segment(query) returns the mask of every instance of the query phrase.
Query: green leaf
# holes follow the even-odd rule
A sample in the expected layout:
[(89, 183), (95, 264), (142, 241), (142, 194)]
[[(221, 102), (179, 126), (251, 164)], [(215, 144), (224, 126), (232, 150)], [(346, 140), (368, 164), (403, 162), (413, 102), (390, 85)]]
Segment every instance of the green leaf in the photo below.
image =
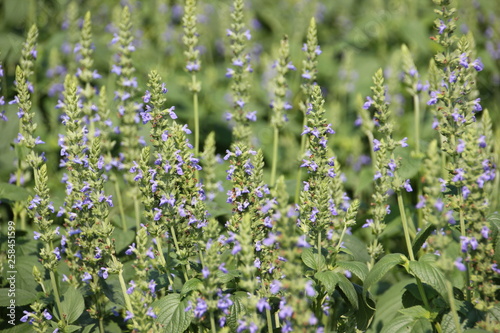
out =
[(417, 319), (417, 318), (421, 318), (430, 319), (431, 315), (431, 313), (423, 307), (419, 305), (415, 306), (413, 306), (408, 308), (402, 309), (399, 312), (406, 316), (408, 316)]
[(304, 249), (301, 256), (303, 261), (305, 265), (317, 271), (321, 271), (325, 267), (326, 263), (325, 257), (321, 254), (314, 252), (313, 248), (304, 248)]
[(336, 263), (337, 267), (341, 268), (345, 270), (348, 270), (358, 277), (361, 281), (364, 281), (369, 272), (366, 264), (362, 262), (356, 261), (337, 261)]
[(203, 285), (202, 281), (196, 278), (192, 278), (184, 283), (183, 287), (182, 287), (180, 295), (183, 297), (188, 293), (194, 290), (200, 290), (200, 289)]
[(158, 318), (155, 320), (162, 325), (165, 333), (183, 333), (189, 326), (194, 317), (192, 311), (184, 311), (188, 307), (188, 303), (187, 299), (181, 300), (180, 294), (174, 293), (167, 296), (153, 303), (153, 307), (157, 308)]
[(0, 201), (23, 201), (28, 199), (29, 195), (28, 191), (26, 189), (12, 184), (0, 182)]
[(381, 333), (433, 333), (432, 323), (427, 319), (421, 318), (415, 319), (409, 316), (398, 316), (392, 320), (389, 324), (382, 329)]
[(500, 322), (500, 305), (498, 304), (497, 304), (487, 311), (487, 313), (490, 317), (491, 318), (498, 322)]
[(368, 328), (368, 326), (371, 322), (375, 312), (375, 303), (373, 299), (369, 293), (366, 299), (363, 296), (363, 287), (356, 284), (353, 284), (357, 294), (358, 301), (359, 307), (357, 311), (355, 311), (356, 321), (356, 325), (359, 330), (364, 331)]
[(246, 313), (246, 309), (244, 305), (244, 300), (249, 297), (246, 292), (239, 291), (229, 297), (233, 302), (229, 309), (229, 314), (227, 317), (227, 322), (232, 331), (236, 331), (238, 326), (239, 326), (238, 321)]
[(22, 324), (17, 324), (7, 329), (4, 329), (0, 331), (2, 333), (31, 333), (35, 332), (33, 328), (33, 325), (26, 323), (20, 323)]
[(413, 239), (412, 248), (414, 253), (417, 253), (428, 238), (436, 228), (435, 224), (429, 223), (425, 226), (425, 227), (418, 232), (414, 240)]
[(463, 331), (463, 333), (490, 333), (492, 332), (488, 331), (482, 329), (475, 328), (471, 329), (468, 329)]
[(418, 172), (420, 168), (421, 164), (421, 158), (418, 158), (412, 155), (410, 150), (406, 149), (396, 149), (395, 154), (396, 158), (401, 158), (403, 162), (398, 170), (399, 176), (404, 179), (410, 179), (414, 177)]
[(0, 288), (0, 307), (6, 307), (10, 305), (10, 300), (15, 298), (15, 306), (22, 306), (30, 304), (38, 298), (37, 294), (33, 291), (30, 291), (16, 288), (14, 294), (16, 295), (12, 297), (9, 296), (9, 288)]
[(352, 235), (346, 234), (343, 241), (345, 249), (341, 247), (341, 251), (348, 249), (353, 255), (353, 260), (361, 262), (368, 262), (371, 258), (367, 251), (366, 243), (362, 241), (357, 237)]
[(449, 303), (449, 299), (445, 282), (445, 276), (438, 268), (428, 262), (414, 261), (409, 262), (409, 269), (411, 274), (420, 279), (424, 283), (428, 284), (438, 292), (442, 296), (444, 301), (448, 304)]
[(325, 271), (321, 272), (317, 272), (314, 276), (325, 288), (326, 292), (330, 294), (334, 291), (340, 279), (339, 278), (340, 274), (337, 273), (332, 271)]
[(76, 321), (81, 315), (85, 311), (85, 306), (84, 299), (80, 291), (73, 287), (69, 287), (63, 295), (61, 301), (61, 309), (63, 316), (59, 316), (62, 318), (67, 318), (67, 323), (72, 323)]
[(86, 325), (82, 332), (83, 333), (90, 333), (95, 326), (95, 324), (89, 324), (87, 325)]
[(359, 307), (358, 302), (358, 297), (355, 289), (352, 282), (347, 279), (344, 275), (343, 273), (337, 273), (339, 279), (338, 286), (347, 298), (349, 302), (356, 311)]
[(492, 259), (497, 262), (500, 262), (500, 213), (496, 212), (495, 212), (487, 218), (487, 222), (488, 221), (490, 225), (491, 235), (493, 241), (495, 252)]
[(364, 281), (364, 287), (367, 292), (369, 288), (376, 283), (382, 278), (384, 277), (386, 273), (390, 271), (394, 267), (403, 263), (406, 259), (405, 255), (394, 253), (396, 254), (389, 254), (385, 256), (375, 264), (366, 277)]

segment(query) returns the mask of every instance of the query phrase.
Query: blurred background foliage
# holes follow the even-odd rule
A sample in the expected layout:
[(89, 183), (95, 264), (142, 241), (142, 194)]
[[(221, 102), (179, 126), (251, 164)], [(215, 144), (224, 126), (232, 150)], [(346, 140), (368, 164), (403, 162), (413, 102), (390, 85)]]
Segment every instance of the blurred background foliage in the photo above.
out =
[[(392, 109), (397, 119), (397, 138), (407, 136), (413, 145), (413, 105), (401, 82), (401, 45), (406, 44), (412, 53), (421, 78), (425, 83), (429, 62), (440, 47), (429, 38), (434, 32), (434, 5), (431, 1), (371, 0), (322, 1), (318, 0), (252, 0), (246, 2), (246, 21), (253, 35), (248, 50), (251, 54), (254, 71), (252, 75), (250, 109), (258, 110), (258, 120), (254, 125), (254, 144), (263, 149), (268, 166), (271, 158), (272, 130), (269, 120), (274, 72), (272, 65), (277, 56), (280, 39), (285, 35), (289, 37), (292, 63), (299, 69), (289, 76), (290, 98), (294, 107), (288, 114), (290, 120), (282, 132), (279, 170), (287, 177), (290, 193), (294, 192), (294, 179), (298, 166), (302, 114), (299, 110), (301, 69), (303, 56), (302, 48), (310, 18), (315, 16), (318, 26), (318, 38), (323, 52), (319, 57), (318, 82), (325, 94), (327, 115), (337, 133), (330, 140), (346, 175), (348, 193), (363, 200), (365, 211), (370, 200), (372, 172), (367, 158), (370, 154), (367, 139), (354, 124), (365, 95), (370, 94), (373, 73), (381, 66), (384, 70)], [(51, 170), (57, 175), (59, 150), (56, 133), (63, 131), (59, 124), (59, 112), (56, 107), (65, 73), (76, 71), (74, 48), (80, 37), (80, 26), (87, 11), (92, 13), (94, 44), (94, 67), (103, 76), (96, 83), (106, 87), (112, 104), (115, 76), (109, 75), (114, 51), (110, 43), (117, 26), (122, 5), (130, 6), (133, 19), (136, 50), (133, 55), (137, 78), (142, 91), (146, 90), (147, 75), (152, 68), (158, 70), (169, 89), (167, 105), (175, 105), (180, 121), (192, 125), (192, 98), (187, 87), (190, 77), (185, 70), (184, 46), (182, 42), (182, 0), (122, 0), (1, 0), (0, 5), (0, 57), (5, 73), (0, 92), (8, 102), (14, 98), (14, 73), (28, 28), (35, 23), (40, 31), (35, 76), (34, 112), (39, 125), (37, 132), (47, 143), (40, 148), (46, 151)], [(200, 98), (201, 136), (202, 141), (210, 131), (215, 131), (219, 153), (224, 153), (231, 143), (231, 130), (223, 115), (230, 107), (229, 80), (224, 76), (231, 58), (226, 30), (230, 24), (231, 1), (227, 0), (198, 0), (200, 44), (202, 68), (198, 76), (202, 83)], [(499, 122), (500, 50), (500, 7), (495, 0), (457, 0), (460, 32), (471, 32), (475, 38), (477, 53), (485, 65), (485, 70), (480, 73), (478, 86), (483, 107), (488, 108), (495, 124)], [(14, 169), (15, 154), (10, 147), (18, 131), (15, 105), (4, 105), (9, 122), (0, 122), (1, 141), (0, 175), (2, 182), (7, 182)], [(421, 144), (423, 148), (437, 134), (431, 129), (432, 116), (425, 108), (428, 97), (425, 91), (420, 99), (424, 110)], [(64, 195), (59, 176), (51, 179), (56, 201), (62, 201)], [(415, 176), (418, 164), (407, 173), (409, 177)], [(149, 128), (145, 126), (141, 134), (147, 139)], [(408, 202), (413, 205), (417, 202), (414, 195)], [(224, 168), (220, 168), (221, 179), (225, 179)], [(135, 97), (140, 103), (141, 95)]]

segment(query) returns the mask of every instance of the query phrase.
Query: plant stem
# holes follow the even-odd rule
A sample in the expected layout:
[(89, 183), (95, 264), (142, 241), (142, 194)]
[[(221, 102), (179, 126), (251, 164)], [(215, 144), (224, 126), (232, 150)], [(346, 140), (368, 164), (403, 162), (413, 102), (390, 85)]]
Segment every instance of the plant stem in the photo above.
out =
[(213, 311), (210, 311), (210, 319), (211, 329), (212, 333), (216, 333), (217, 332), (215, 324), (215, 320), (214, 316)]
[(158, 238), (156, 243), (160, 257), (160, 261), (161, 263), (165, 268), (165, 272), (167, 276), (167, 278), (171, 286), (173, 286), (173, 282), (170, 276), (168, 267), (166, 259), (164, 255), (161, 243), (161, 237), (159, 240)]
[[(296, 183), (295, 198), (295, 203), (299, 203), (300, 187), (301, 182), (302, 178), (302, 168), (299, 167), (299, 169), (297, 175)], [(299, 165), (302, 158), (302, 157), (305, 152), (306, 144), (306, 139), (305, 135), (301, 135), (301, 143), (299, 155)], [(303, 124), (302, 128), (303, 128), (308, 125), (307, 124), (307, 118), (304, 112)]]
[(413, 96), (414, 110), (414, 116), (415, 136), (415, 150), (418, 157), (420, 154), (420, 108), (419, 97), (417, 93)]
[(131, 302), (128, 293), (127, 295), (127, 290), (124, 278), (123, 277), (123, 271), (121, 268), (118, 274), (120, 284), (124, 298), (127, 310), (131, 313), (133, 314), (133, 310)]
[[(195, 145), (194, 143), (195, 149), (195, 158), (198, 158), (199, 154), (199, 116), (198, 97), (198, 93), (194, 91), (193, 95), (193, 99), (194, 119), (194, 137)], [(196, 84), (196, 75), (192, 75), (192, 83), (194, 87)], [(197, 180), (198, 178), (198, 170), (196, 170), (195, 173)]]
[(118, 181), (119, 180), (115, 179), (114, 184), (115, 190), (115, 194), (118, 200), (118, 205), (120, 213), (120, 215), (122, 223), (122, 227), (123, 231), (127, 231), (128, 230), (125, 213), (124, 211), (123, 202), (119, 186)]
[[(171, 231), (173, 242), (174, 240), (174, 245), (178, 253), (180, 252), (180, 248), (177, 240), (175, 231), (173, 227), (171, 227)], [(184, 274), (185, 281), (188, 281), (188, 277), (185, 265), (182, 265), (183, 274)]]
[(140, 224), (141, 218), (140, 211), (140, 207), (138, 199), (137, 192), (138, 188), (136, 187), (134, 188), (134, 192), (132, 198), (132, 199), (134, 202), (135, 217), (136, 227), (136, 233), (140, 228)]
[(268, 333), (273, 333), (272, 322), (271, 310), (266, 308), (266, 315), (267, 323)]
[(63, 318), (62, 309), (59, 292), (58, 290), (57, 281), (55, 276), (54, 271), (50, 270), (49, 274), (50, 276), (51, 283), (54, 294), (54, 296), (56, 303), (57, 308), (61, 319)]
[(276, 127), (274, 127), (273, 151), (272, 166), (271, 177), (270, 186), (274, 186), (275, 185), (276, 175), (277, 166), (278, 154), (278, 147), (279, 133), (279, 129)]
[(459, 318), (457, 312), (456, 305), (453, 296), (453, 292), (451, 283), (448, 281), (446, 281), (446, 285), (448, 293), (451, 311), (456, 329), (456, 333), (462, 333), (462, 331)]
[[(471, 302), (472, 294), (471, 296), (470, 283), (470, 266), (465, 257), (464, 258), (464, 263), (466, 267), (465, 273), (466, 277), (465, 285), (466, 291), (466, 297), (467, 301)], [(461, 207), (459, 211), (460, 217), (460, 222), (461, 236), (465, 237), (466, 233), (465, 222), (462, 208)], [(462, 197), (462, 192), (460, 188), (459, 190), (459, 195), (461, 199)], [(459, 206), (462, 206), (461, 202)]]
[[(415, 261), (415, 258), (412, 247), (409, 233), (408, 222), (406, 216), (404, 204), (401, 192), (399, 189), (397, 192), (397, 198), (403, 227), (405, 238), (409, 255), (411, 261)], [(417, 286), (420, 294), (424, 303), (424, 306), (428, 309), (430, 309), (429, 303), (426, 296), (425, 291), (421, 282), (419, 278), (416, 277)]]

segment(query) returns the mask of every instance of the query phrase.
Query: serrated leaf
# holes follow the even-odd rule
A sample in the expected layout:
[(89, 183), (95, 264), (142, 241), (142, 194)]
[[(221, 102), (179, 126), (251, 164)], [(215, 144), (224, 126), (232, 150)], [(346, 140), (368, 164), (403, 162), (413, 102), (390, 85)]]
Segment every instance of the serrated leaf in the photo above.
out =
[(301, 257), (305, 265), (317, 271), (321, 271), (325, 266), (326, 265), (326, 261), (325, 257), (321, 254), (314, 252), (313, 248), (304, 248)]
[(180, 294), (174, 293), (175, 294), (170, 294), (163, 298), (153, 303), (153, 307), (158, 309), (158, 316), (156, 321), (162, 325), (165, 333), (183, 333), (189, 326), (194, 316), (192, 311), (184, 311), (188, 307), (188, 303), (187, 299), (181, 300)]
[(428, 238), (436, 228), (435, 224), (429, 223), (424, 227), (424, 228), (419, 231), (413, 241), (412, 246), (413, 252), (416, 253), (420, 250), (422, 246)]
[(389, 254), (385, 256), (375, 264), (366, 277), (364, 281), (364, 287), (366, 291), (373, 285), (379, 281), (380, 279), (384, 277), (386, 273), (396, 266), (403, 263), (405, 260), (405, 256), (400, 254), (394, 253), (396, 254)]
[(363, 296), (363, 287), (356, 284), (353, 284), (357, 294), (359, 307), (355, 313), (356, 319), (356, 325), (359, 330), (364, 331), (367, 329), (374, 315), (375, 311), (375, 303), (373, 299), (369, 293), (365, 300)]
[(423, 307), (419, 305), (415, 306), (413, 306), (408, 308), (402, 309), (399, 312), (406, 316), (408, 316), (417, 319), (417, 318), (421, 318), (430, 319), (431, 315), (430, 312)]
[(339, 282), (339, 276), (341, 275), (332, 271), (324, 271), (322, 272), (317, 272), (314, 276), (325, 288), (328, 294), (332, 294), (336, 287)]
[(62, 318), (67, 318), (67, 323), (72, 323), (76, 321), (81, 315), (85, 311), (85, 306), (84, 299), (80, 291), (73, 287), (69, 287), (63, 295), (61, 301), (61, 310), (63, 315)]
[(200, 290), (200, 289), (203, 285), (202, 281), (196, 278), (193, 278), (185, 282), (181, 290), (181, 294), (180, 292), (181, 297), (185, 296), (188, 293), (194, 290)]
[(0, 201), (23, 201), (28, 199), (29, 195), (28, 191), (26, 189), (12, 184), (0, 182)]
[(439, 269), (433, 265), (427, 262), (411, 261), (409, 265), (410, 274), (420, 279), (422, 282), (427, 284), (433, 288), (442, 296), (444, 301), (448, 304), (449, 302), (448, 294), (445, 282), (445, 278), (443, 273)]
[(432, 323), (427, 319), (419, 318), (418, 320), (408, 316), (398, 316), (392, 320), (389, 324), (382, 329), (381, 333), (433, 333)]
[(244, 305), (244, 299), (248, 297), (247, 293), (239, 291), (229, 297), (233, 302), (229, 309), (229, 314), (227, 317), (227, 322), (232, 331), (236, 331), (238, 326), (239, 326), (238, 321), (242, 317), (245, 312), (246, 314), (246, 309)]
[(88, 324), (90, 325), (86, 325), (82, 332), (83, 333), (90, 333), (95, 326), (95, 324)]
[(343, 246), (340, 251), (349, 250), (353, 257), (353, 261), (366, 262), (370, 261), (371, 257), (368, 253), (366, 243), (362, 241), (357, 237), (352, 235), (348, 234), (344, 235)]
[(497, 322), (500, 322), (500, 305), (498, 304), (497, 304), (487, 311), (487, 313), (490, 317), (494, 318)]
[(366, 264), (362, 262), (354, 261), (337, 261), (336, 264), (339, 268), (341, 268), (345, 270), (348, 270), (355, 275), (362, 281), (364, 281), (369, 272)]
[(347, 298), (352, 307), (357, 310), (359, 306), (358, 303), (358, 297), (355, 289), (352, 282), (347, 279), (342, 273), (337, 273), (339, 279), (338, 286), (342, 291)]

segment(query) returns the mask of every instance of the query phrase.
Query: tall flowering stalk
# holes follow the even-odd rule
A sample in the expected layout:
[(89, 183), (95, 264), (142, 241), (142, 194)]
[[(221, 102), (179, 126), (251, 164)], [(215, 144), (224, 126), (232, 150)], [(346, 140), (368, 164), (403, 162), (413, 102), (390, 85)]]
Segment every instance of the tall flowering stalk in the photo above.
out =
[(194, 126), (194, 153), (197, 158), (199, 154), (199, 119), (198, 96), (201, 89), (201, 82), (196, 77), (196, 73), (200, 70), (201, 64), (199, 57), (199, 50), (196, 49), (198, 41), (198, 36), (196, 24), (196, 16), (197, 4), (196, 0), (186, 0), (184, 8), (185, 8), (183, 19), (184, 32), (183, 41), (187, 49), (184, 53), (187, 59), (186, 69), (191, 75), (191, 81), (189, 84), (189, 89), (193, 94)]
[(375, 237), (368, 249), (372, 259), (372, 266), (376, 260), (384, 251), (382, 245), (378, 242), (378, 238), (385, 228), (384, 217), (390, 213), (390, 207), (387, 203), (389, 196), (390, 190), (396, 191), (398, 198), (398, 202), (405, 232), (405, 236), (410, 255), (414, 260), (411, 248), (411, 242), (401, 192), (402, 188), (411, 193), (412, 189), (409, 180), (402, 180), (398, 175), (397, 170), (400, 165), (400, 161), (395, 158), (394, 150), (399, 146), (404, 147), (408, 146), (406, 142), (407, 138), (397, 141), (392, 138), (394, 124), (393, 124), (386, 97), (383, 74), (380, 68), (373, 77), (374, 86), (372, 87), (373, 97), (367, 97), (367, 100), (363, 106), (364, 110), (374, 109), (373, 120), (375, 127), (380, 134), (380, 139), (373, 138), (371, 144), (375, 156), (374, 173), (375, 189), (372, 196), (374, 201), (370, 211), (373, 218), (367, 219), (363, 227), (367, 227), (371, 229)]
[(76, 75), (79, 79), (82, 85), (80, 93), (83, 98), (83, 104), (82, 111), (85, 118), (85, 122), (88, 127), (90, 140), (91, 140), (100, 133), (96, 132), (95, 125), (94, 112), (97, 111), (97, 107), (94, 103), (93, 99), (96, 94), (96, 88), (92, 85), (92, 81), (101, 77), (97, 72), (97, 70), (92, 70), (93, 62), (92, 56), (93, 52), (92, 34), (91, 25), (92, 25), (90, 12), (87, 12), (84, 18), (80, 41), (75, 48), (80, 54), (79, 65), (76, 72)]
[(250, 63), (250, 54), (246, 53), (246, 42), (251, 39), (250, 30), (246, 29), (244, 22), (244, 4), (243, 0), (235, 0), (233, 4), (233, 11), (231, 15), (232, 22), (230, 27), (227, 31), (227, 35), (230, 40), (230, 46), (232, 53), (232, 67), (227, 69), (226, 77), (231, 78), (231, 88), (233, 95), (233, 108), (227, 119), (234, 120), (233, 134), (235, 143), (243, 142), (248, 145), (251, 132), (250, 127), (250, 123), (256, 121), (256, 111), (248, 111), (245, 106), (248, 102), (248, 94), (249, 86), (248, 73), (253, 72)]
[[(150, 150), (147, 146), (143, 151), (140, 163), (135, 162), (129, 170), (135, 181), (139, 182), (146, 211), (145, 215), (150, 223), (148, 230), (152, 236), (156, 238), (159, 256), (163, 257), (162, 240), (168, 232), (169, 240), (173, 242), (186, 282), (189, 278), (190, 268), (190, 258), (198, 253), (197, 245), (203, 229), (207, 224), (207, 214), (204, 202), (205, 196), (203, 187), (195, 177), (195, 172), (201, 169), (199, 161), (191, 151), (192, 147), (186, 135), (191, 133), (186, 124), (182, 126), (171, 120), (177, 118), (172, 108), (164, 111), (162, 107), (166, 99), (162, 96), (166, 91), (159, 75), (154, 70), (150, 75), (148, 86), (152, 90), (147, 92), (147, 103), (146, 110), (143, 114), (143, 118), (150, 119), (152, 124), (151, 135), (153, 147), (154, 166), (149, 166)], [(163, 265), (167, 268), (165, 259), (161, 258)]]
[(276, 63), (276, 67), (277, 75), (275, 79), (275, 84), (274, 99), (271, 105), (273, 112), (271, 118), (271, 123), (274, 129), (273, 148), (273, 154), (271, 170), (271, 178), (270, 185), (274, 186), (276, 179), (276, 175), (278, 159), (279, 131), (283, 126), (286, 118), (285, 111), (291, 108), (291, 105), (285, 101), (287, 90), (287, 83), (285, 77), (289, 69), (296, 70), (289, 60), (289, 43), (286, 35), (281, 42), (279, 50), (279, 57)]
[[(306, 115), (310, 106), (310, 99), (312, 95), (312, 90), (316, 80), (317, 74), (317, 58), (322, 52), (318, 44), (316, 22), (314, 17), (311, 18), (307, 33), (307, 39), (303, 46), (302, 51), (304, 51), (306, 57), (303, 61), (303, 66), (301, 75), (302, 79), (301, 90), (303, 95), (303, 99), (300, 104), (300, 109), (303, 114), (303, 127), (307, 126), (307, 119)], [(296, 185), (295, 202), (299, 201), (300, 186), (302, 179), (302, 170), (300, 167), (297, 176)], [(302, 135), (299, 156), (303, 155), (306, 149), (307, 142), (306, 138)]]
[[(140, 159), (140, 151), (138, 131), (140, 119), (139, 116), (140, 104), (133, 101), (138, 89), (137, 77), (133, 76), (135, 70), (132, 59), (132, 53), (136, 50), (133, 44), (132, 25), (130, 12), (128, 5), (122, 9), (119, 26), (119, 32), (115, 34), (111, 42), (113, 44), (117, 44), (117, 52), (114, 58), (115, 62), (112, 66), (111, 72), (117, 75), (117, 81), (118, 89), (114, 92), (115, 96), (115, 100), (118, 100), (118, 113), (120, 121), (121, 147), (123, 154), (123, 166), (126, 170), (132, 167), (132, 161)], [(127, 183), (132, 185), (127, 193), (130, 198), (134, 203), (135, 219), (136, 229), (139, 229), (141, 220), (139, 202), (139, 192), (134, 183), (133, 178), (129, 173), (125, 173), (125, 179)], [(118, 183), (115, 184), (116, 193), (121, 203), (121, 195)], [(124, 228), (127, 222), (123, 221)]]
[[(488, 116), (485, 117), (486, 125), (477, 125), (476, 114), (482, 111), (481, 100), (477, 95), (475, 84), (477, 72), (483, 70), (483, 65), (480, 59), (473, 59), (473, 39), (464, 36), (459, 38), (453, 34), (456, 28), (454, 14), (456, 10), (450, 5), (450, 1), (436, 0), (435, 3), (441, 7), (435, 11), (439, 17), (435, 22), (437, 33), (432, 39), (444, 47), (444, 51), (435, 55), (437, 83), (430, 94), (428, 104), (436, 117), (433, 128), (437, 130), (441, 139), (440, 149), (444, 167), (441, 180), (444, 189), (457, 189), (455, 194), (445, 194), (444, 199), (437, 208), (441, 212), (445, 206), (448, 212), (448, 224), (440, 227), (459, 229), (462, 255), (457, 261), (457, 268), (465, 272), (465, 288), (466, 299), (473, 302), (478, 309), (486, 309), (490, 306), (494, 290), (486, 277), (496, 273), (492, 262), (484, 261), (492, 250), (488, 245), (489, 227), (485, 217), (488, 212), (490, 187), (496, 176), (496, 168), (493, 162), (493, 146), (486, 136), (492, 133), (481, 129), (488, 128)], [(427, 198), (423, 196), (422, 201), (423, 206)]]
[[(10, 104), (18, 104), (18, 110), (17, 115), (19, 119), (19, 132), (15, 141), (17, 157), (16, 185), (20, 187), (29, 176), (28, 167), (37, 169), (42, 162), (43, 156), (38, 156), (34, 151), (35, 145), (45, 143), (39, 138), (34, 137), (37, 124), (33, 122), (33, 117), (31, 96), (34, 91), (33, 84), (29, 81), (33, 74), (35, 62), (37, 55), (36, 45), (38, 36), (38, 29), (34, 24), (29, 31), (22, 50), (20, 64), (16, 69), (16, 86), (17, 94), (15, 98)], [(22, 230), (26, 228), (26, 212), (24, 208), (24, 204), (20, 202), (16, 202), (13, 209), (15, 222), (20, 222)]]

